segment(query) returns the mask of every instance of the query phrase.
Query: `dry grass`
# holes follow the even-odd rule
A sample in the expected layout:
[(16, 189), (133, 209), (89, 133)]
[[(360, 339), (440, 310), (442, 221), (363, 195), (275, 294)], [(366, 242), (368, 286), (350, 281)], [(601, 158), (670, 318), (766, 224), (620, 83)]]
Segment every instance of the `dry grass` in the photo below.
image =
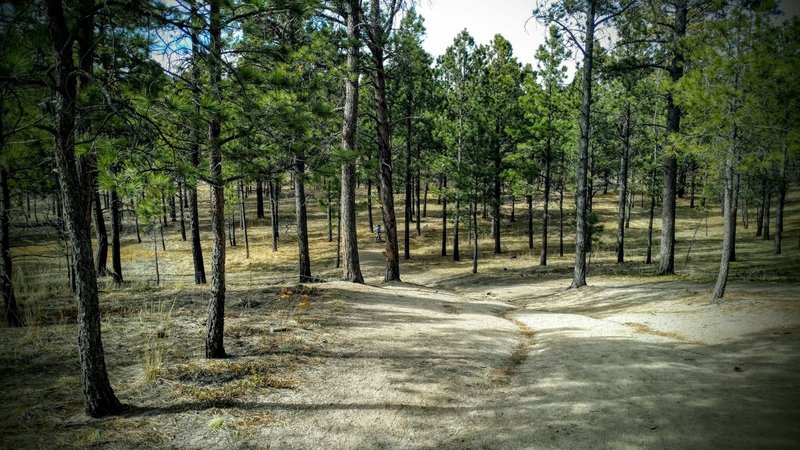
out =
[[(177, 223), (166, 228), (167, 251), (159, 250), (161, 285), (156, 286), (151, 242), (137, 243), (131, 222), (126, 222), (123, 243), (123, 269), (126, 283), (118, 287), (108, 279), (100, 279), (103, 336), (110, 377), (119, 397), (139, 408), (130, 414), (100, 421), (90, 420), (83, 415), (75, 333), (77, 313), (66, 276), (65, 260), (57, 255), (64, 246), (45, 228), (15, 229), (15, 289), (29, 326), (23, 329), (0, 328), (0, 376), (6, 385), (0, 396), (0, 428), (6, 448), (132, 447), (203, 446), (203, 441), (192, 441), (191, 434), (215, 433), (226, 436), (281, 424), (270, 411), (242, 406), (263, 401), (281, 390), (303, 387), (303, 372), (319, 362), (315, 358), (333, 344), (321, 335), (352, 307), (315, 286), (297, 286), (297, 260), (291, 198), (284, 198), (281, 206), (282, 224), (278, 251), (272, 252), (269, 221), (250, 222), (250, 257), (246, 259), (241, 231), (237, 231), (237, 246), (227, 250), (228, 284), (225, 339), (230, 358), (213, 362), (202, 359), (208, 287), (193, 285), (190, 243), (181, 241)], [(518, 277), (531, 284), (539, 279), (570, 277), (573, 263), (571, 230), (565, 230), (565, 257), (558, 257), (557, 209), (551, 224), (549, 266), (538, 267), (539, 233), (533, 253), (527, 246), (525, 207), (518, 205), (516, 222), (503, 224), (503, 254), (492, 255), (488, 220), (480, 221), (479, 270), (484, 279)], [(739, 228), (738, 261), (733, 267), (731, 281), (800, 281), (798, 246), (800, 192), (793, 190), (788, 200), (785, 248), (784, 255), (772, 255), (772, 243), (753, 238), (753, 230)], [(676, 259), (677, 276), (657, 279), (713, 280), (718, 264), (722, 222), (717, 211), (689, 210), (687, 200), (680, 200), (678, 213)], [(594, 199), (605, 230), (591, 260), (590, 277), (630, 277), (653, 282), (654, 265), (643, 264), (647, 212), (637, 204), (627, 235), (627, 263), (617, 265), (614, 253), (615, 225), (615, 198), (610, 194)], [(461, 250), (464, 260), (457, 263), (439, 255), (441, 230), (440, 208), (431, 197), (421, 236), (412, 231), (412, 260), (401, 262), (403, 276), (431, 285), (471, 275), (471, 251), (465, 226)], [(338, 279), (340, 271), (333, 267), (336, 242), (328, 242), (323, 210), (310, 208), (310, 240), (313, 274), (324, 279)], [(370, 282), (381, 280), (384, 266), (379, 256), (384, 244), (375, 243), (366, 223), (366, 211), (361, 205), (358, 229), (362, 251), (362, 269)], [(533, 341), (532, 330), (520, 328), (520, 341), (504, 366), (493, 377), (493, 383), (506, 381), (526, 357)], [(681, 339), (638, 324), (628, 324), (640, 332)], [(209, 223), (203, 216), (202, 233), (207, 238)], [(210, 256), (209, 240), (204, 238), (206, 259)], [(537, 211), (534, 227), (539, 230), (541, 218)], [(254, 211), (254, 196), (249, 199), (249, 211)], [(654, 259), (659, 251), (656, 232)], [(507, 218), (510, 205), (503, 206)]]

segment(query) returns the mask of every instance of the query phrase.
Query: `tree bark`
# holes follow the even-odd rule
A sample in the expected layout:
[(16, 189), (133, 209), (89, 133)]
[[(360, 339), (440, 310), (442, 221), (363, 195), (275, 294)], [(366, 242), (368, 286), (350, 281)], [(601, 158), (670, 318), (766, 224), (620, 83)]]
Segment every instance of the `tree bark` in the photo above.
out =
[[(658, 274), (663, 275), (674, 274), (676, 205), (677, 173), (677, 158), (673, 155), (667, 155), (664, 159), (664, 179), (660, 257)], [(674, 51), (669, 71), (672, 82), (677, 82), (684, 75), (684, 56), (681, 50), (683, 44), (679, 42), (686, 33), (688, 18), (688, 0), (679, 0), (676, 5), (674, 22), (672, 27), (674, 35)], [(667, 96), (667, 116), (666, 129), (667, 133), (678, 133), (680, 129), (681, 108), (674, 103), (673, 96), (670, 92)]]
[(107, 374), (102, 343), (99, 300), (95, 268), (93, 262), (90, 236), (86, 213), (86, 204), (82, 199), (75, 157), (75, 136), (77, 83), (74, 64), (73, 37), (66, 21), (62, 2), (58, 0), (47, 0), (46, 5), (49, 32), (55, 55), (54, 75), (55, 79), (54, 96), (55, 134), (54, 157), (63, 204), (65, 223), (72, 246), (76, 280), (76, 297), (78, 308), (78, 342), (85, 408), (90, 417), (99, 417), (120, 412), (121, 406), (112, 389)]
[(594, 0), (590, 0), (587, 5), (586, 20), (582, 89), (583, 96), (581, 110), (578, 171), (577, 180), (576, 205), (576, 251), (573, 280), (570, 288), (579, 288), (586, 285), (588, 237), (587, 232), (587, 203), (588, 199), (587, 182), (589, 143), (592, 85), (593, 57), (595, 4)]
[(103, 213), (99, 191), (95, 186), (94, 192), (95, 218), (95, 224), (97, 232), (98, 241), (97, 254), (97, 272), (98, 276), (105, 276), (108, 274), (107, 267), (108, 245), (108, 236)]
[(259, 176), (256, 181), (256, 199), (257, 219), (264, 219), (265, 217), (264, 209), (263, 192), (263, 179)]
[[(540, 256), (540, 266), (547, 266), (548, 246), (549, 209), (551, 185), (551, 171), (552, 149), (551, 141), (548, 137), (545, 148), (544, 163), (544, 175), (543, 198), (541, 249)], [(528, 202), (529, 204), (529, 210), (532, 209), (532, 196), (529, 196)], [(532, 248), (533, 244), (532, 231), (529, 240), (529, 247)], [(532, 229), (532, 212), (529, 216), (529, 228)]]
[[(209, 120), (209, 143), (211, 198), (211, 222), (212, 244), (211, 267), (211, 292), (208, 308), (207, 331), (205, 346), (205, 358), (224, 358), (226, 354), (224, 347), (224, 321), (226, 286), (225, 279), (226, 274), (225, 269), (226, 252), (225, 239), (225, 204), (224, 183), (222, 175), (221, 120), (219, 110), (211, 109)], [(220, 0), (210, 0), (209, 5), (209, 56), (208, 60), (209, 74), (209, 92), (212, 101), (219, 105), (222, 99), (221, 94), (222, 69)]]
[(784, 225), (784, 209), (787, 190), (786, 170), (788, 154), (788, 147), (785, 141), (783, 144), (783, 149), (782, 164), (778, 190), (778, 198), (776, 214), (775, 235), (775, 245), (774, 250), (775, 254), (782, 254), (782, 236)]
[(630, 125), (631, 118), (630, 103), (626, 103), (623, 127), (622, 132), (622, 152), (620, 162), (620, 173), (619, 178), (620, 182), (618, 206), (618, 224), (616, 254), (618, 263), (624, 263), (624, 242), (625, 226), (628, 186), (628, 178), (630, 134), (631, 130)]
[(380, 169), (380, 192), (382, 207), (382, 213), (386, 236), (386, 266), (385, 281), (400, 281), (400, 271), (396, 214), (395, 215), (393, 191), (391, 139), (388, 106), (386, 98), (386, 88), (384, 64), (384, 47), (385, 43), (384, 28), (382, 23), (379, 0), (371, 0), (371, 23), (369, 27), (370, 38), (368, 42), (372, 57), (372, 78)]
[(268, 182), (268, 191), (270, 200), (271, 216), (272, 240), (272, 251), (278, 251), (278, 240), (280, 236), (279, 227), (279, 212), (280, 190), (280, 181), (277, 179), (270, 179)]
[[(360, 44), (357, 31), (360, 14), (360, 0), (347, 0), (347, 30), (349, 42), (347, 57), (347, 77), (345, 87), (345, 98), (342, 130), (342, 146), (350, 160), (343, 162), (341, 168), (340, 225), (339, 233), (341, 238), (343, 280), (358, 283), (365, 283), (360, 267), (357, 233), (356, 194), (356, 167), (355, 163), (359, 89), (359, 71), (358, 64)], [(370, 210), (370, 230), (372, 227)]]
[(112, 270), (111, 274), (116, 284), (120, 284), (124, 281), (121, 264), (121, 221), (122, 202), (115, 188), (111, 190), (111, 200), (110, 204), (111, 214), (112, 240), (111, 244), (112, 262)]
[[(494, 246), (494, 254), (502, 254), (501, 243), (501, 219), (500, 215), (501, 203), (501, 190), (502, 184), (501, 180), (502, 160), (502, 151), (499, 142), (494, 151), (493, 195), (492, 206), (492, 223)], [(502, 131), (498, 125), (496, 131), (498, 134)]]
[(185, 193), (183, 188), (184, 184), (181, 180), (178, 184), (178, 200), (179, 212), (180, 230), (182, 242), (187, 240), (186, 234), (185, 213)]
[[(447, 202), (443, 195), (440, 195), (439, 198), (441, 199), (442, 211), (442, 228), (441, 251), (441, 256), (447, 256)], [(447, 188), (447, 176), (442, 174), (442, 186), (443, 190)]]
[(306, 205), (305, 182), (305, 160), (301, 149), (299, 154), (294, 157), (294, 178), (297, 232), (299, 264), (299, 282), (312, 282), (308, 237), (307, 210)]
[(718, 303), (724, 295), (729, 272), (731, 251), (733, 236), (733, 227), (735, 227), (735, 221), (733, 217), (733, 208), (735, 183), (733, 171), (733, 163), (730, 157), (726, 160), (725, 171), (725, 185), (723, 205), (723, 213), (724, 219), (722, 249), (720, 268), (711, 301), (713, 303)]
[(412, 119), (413, 109), (412, 111), (413, 93), (407, 86), (406, 99), (407, 104), (405, 121), (406, 123), (406, 159), (404, 217), (405, 224), (404, 233), (404, 259), (410, 259), (410, 229), (412, 217), (412, 171), (411, 167), (412, 163), (412, 128), (413, 124)]
[[(20, 327), (25, 325), (25, 321), (19, 309), (16, 299), (13, 287), (13, 277), (11, 251), (9, 210), (11, 206), (8, 178), (8, 173), (6, 168), (0, 168), (0, 200), (3, 202), (0, 205), (0, 253), (2, 256), (2, 272), (0, 275), (0, 288), (4, 301), (4, 310), (7, 324), (12, 327)], [(0, 139), (3, 139), (3, 127), (2, 119), (0, 119)], [(0, 109), (0, 115), (4, 112)]]
[[(198, 32), (193, 27), (191, 32), (192, 56), (191, 82), (192, 86), (192, 102), (195, 107), (195, 118), (192, 122), (192, 139), (190, 151), (190, 163), (196, 172), (200, 162), (200, 116), (201, 92), (200, 87), (201, 77), (200, 62), (201, 56), (200, 52), (201, 46)], [(197, 184), (195, 180), (188, 188), (188, 193), (192, 247), (192, 255), (195, 284), (203, 284), (207, 283), (200, 233), (199, 214)], [(192, 1), (191, 8), (191, 14), (193, 18), (199, 14), (196, 3)]]
[(740, 177), (737, 173), (735, 177), (733, 194), (731, 202), (732, 213), (732, 221), (730, 245), (731, 245), (730, 254), (730, 262), (736, 262), (736, 226), (738, 218), (738, 201), (740, 186)]
[(763, 230), (762, 239), (767, 241), (771, 240), (770, 231), (770, 213), (772, 194), (772, 186), (768, 186), (766, 193), (764, 205), (763, 224)]
[(470, 228), (472, 228), (473, 238), (473, 257), (472, 272), (473, 274), (477, 273), (478, 263), (478, 239), (479, 235), (478, 231), (477, 210), (477, 204), (475, 199), (471, 204), (470, 213), (471, 211), (471, 219), (472, 223)]

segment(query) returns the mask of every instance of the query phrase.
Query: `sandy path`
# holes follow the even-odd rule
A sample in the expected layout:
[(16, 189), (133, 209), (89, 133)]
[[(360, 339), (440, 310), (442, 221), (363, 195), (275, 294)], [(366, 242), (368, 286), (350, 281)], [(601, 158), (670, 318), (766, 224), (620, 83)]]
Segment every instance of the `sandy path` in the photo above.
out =
[[(265, 441), (279, 448), (664, 448), (793, 448), (800, 440), (799, 313), (791, 288), (782, 299), (759, 300), (743, 285), (723, 307), (706, 306), (706, 287), (685, 283), (642, 285), (612, 281), (577, 292), (564, 290), (562, 281), (545, 282), (532, 291), (531, 286), (494, 286), (488, 280), (477, 285), (433, 288), (403, 283), (374, 287), (327, 282), (324, 289), (347, 305), (335, 324), (326, 328), (333, 346), (312, 370), (301, 388), (268, 398), (269, 408), (278, 414), (281, 425), (263, 430)], [(522, 332), (526, 326), (535, 332), (530, 340)]]

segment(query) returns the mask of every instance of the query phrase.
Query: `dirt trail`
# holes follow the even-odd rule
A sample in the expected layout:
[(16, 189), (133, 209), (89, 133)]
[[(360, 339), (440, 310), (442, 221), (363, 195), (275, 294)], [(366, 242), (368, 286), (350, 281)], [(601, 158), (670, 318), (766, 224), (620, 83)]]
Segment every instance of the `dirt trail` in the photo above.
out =
[[(360, 287), (336, 282), (323, 285), (329, 296), (343, 302), (345, 308), (326, 329), (333, 347), (314, 364), (301, 388), (258, 400), (260, 405), (277, 414), (279, 426), (264, 428), (256, 442), (282, 448), (631, 448), (795, 448), (800, 441), (800, 388), (799, 307), (790, 286), (782, 298), (755, 298), (746, 286), (733, 290), (732, 300), (720, 307), (706, 305), (704, 287), (687, 283), (640, 285), (634, 282), (609, 282), (578, 291), (566, 291), (559, 280), (532, 286), (493, 286), (489, 279), (479, 282), (429, 287), (407, 283)], [(241, 437), (230, 435), (219, 444), (242, 443)]]

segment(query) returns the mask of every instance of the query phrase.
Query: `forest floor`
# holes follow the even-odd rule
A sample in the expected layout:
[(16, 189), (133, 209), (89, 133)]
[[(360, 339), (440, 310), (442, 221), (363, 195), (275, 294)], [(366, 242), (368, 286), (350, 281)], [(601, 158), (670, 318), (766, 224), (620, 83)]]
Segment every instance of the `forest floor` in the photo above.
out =
[[(290, 239), (276, 255), (266, 250), (267, 240), (255, 234), (251, 260), (230, 252), (225, 343), (229, 358), (210, 362), (202, 358), (208, 287), (192, 285), (185, 242), (168, 241), (160, 287), (149, 281), (151, 245), (127, 243), (125, 264), (129, 281), (122, 288), (101, 282), (104, 343), (112, 386), (129, 411), (119, 416), (92, 420), (83, 414), (75, 334), (76, 310), (68, 292), (46, 281), (53, 273), (22, 267), (28, 281), (16, 285), (31, 326), (24, 329), (0, 328), (0, 359), (2, 448), (723, 448), (797, 448), (800, 443), (800, 289), (797, 244), (778, 257), (769, 254), (769, 243), (745, 237), (724, 303), (709, 305), (718, 225), (712, 215), (711, 235), (694, 243), (692, 265), (688, 256), (675, 277), (652, 277), (652, 267), (638, 263), (614, 264), (597, 257), (586, 288), (568, 291), (571, 256), (551, 256), (551, 266), (542, 269), (522, 244), (500, 255), (482, 254), (478, 274), (470, 273), (471, 263), (437, 256), (436, 229), (429, 230), (421, 255), (402, 263), (403, 282), (383, 283), (383, 245), (362, 237), (361, 258), (367, 285), (330, 281), (300, 286), (293, 283)], [(317, 256), (316, 271), (323, 279), (336, 280), (338, 271)], [(696, 234), (701, 220), (685, 211), (684, 234)], [(318, 226), (315, 256), (328, 244)], [(686, 251), (687, 241), (680, 239), (679, 255)]]

